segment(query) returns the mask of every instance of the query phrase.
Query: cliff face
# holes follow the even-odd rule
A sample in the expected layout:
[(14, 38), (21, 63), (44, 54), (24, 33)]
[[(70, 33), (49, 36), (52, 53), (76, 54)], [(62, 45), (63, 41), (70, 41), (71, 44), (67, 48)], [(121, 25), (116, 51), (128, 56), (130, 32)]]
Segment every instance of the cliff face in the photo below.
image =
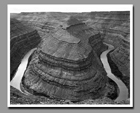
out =
[(130, 43), (127, 41), (123, 39), (115, 37), (111, 38), (113, 37), (111, 37), (107, 39), (106, 42), (111, 44), (115, 47), (114, 51), (113, 51), (109, 53), (110, 56), (112, 61), (116, 64), (121, 72), (122, 72), (123, 76), (125, 76), (129, 77), (130, 75)]
[(93, 49), (97, 54), (99, 57), (100, 55), (103, 51), (107, 50), (107, 46), (103, 44), (103, 38), (102, 34), (98, 33), (99, 34), (94, 35), (89, 38), (89, 42)]
[(123, 74), (123, 76), (129, 76), (130, 74), (130, 63), (129, 65), (130, 62), (129, 53), (130, 52), (125, 49), (127, 48), (119, 47), (116, 49), (111, 53), (110, 52), (110, 56), (114, 62), (118, 67), (119, 69)]
[(17, 20), (12, 18), (10, 21), (10, 80), (12, 80), (12, 78), (13, 78), (16, 71), (22, 59), (27, 52), (33, 48), (34, 48), (40, 43), (41, 39), (36, 30), (33, 30), (28, 27), (27, 27), (22, 24)]
[[(87, 25), (91, 27), (95, 30), (99, 31), (104, 34), (104, 36), (103, 41), (112, 45), (115, 47), (114, 51), (110, 52), (109, 54), (110, 58), (112, 61), (118, 68), (124, 78), (128, 78), (129, 80), (130, 72), (130, 12), (128, 11), (118, 11), (114, 12), (92, 12), (88, 14), (88, 19), (82, 20), (85, 21)], [(126, 83), (129, 84), (129, 82)], [(125, 83), (125, 80), (124, 81)]]
[(51, 98), (58, 99), (62, 100), (60, 99), (75, 101), (79, 101), (87, 99), (95, 99), (104, 96), (107, 80), (106, 73), (102, 66), (101, 62), (95, 51), (93, 50), (91, 45), (89, 42), (89, 37), (91, 37), (92, 33), (90, 29), (86, 25), (82, 23), (82, 24), (71, 25), (65, 29), (61, 28), (59, 28), (54, 31), (48, 36), (50, 37), (44, 37), (43, 41), (39, 47), (37, 51), (35, 51), (31, 61), (25, 73), (22, 83), (24, 88), (30, 92), (36, 95), (41, 95), (48, 96)]
[(129, 54), (130, 54), (128, 49), (125, 48), (121, 46), (119, 47), (118, 47), (113, 51), (108, 54), (108, 60), (111, 67), (112, 72), (119, 78), (124, 82), (127, 87), (129, 91), (130, 94), (130, 58)]
[(114, 50), (109, 53), (108, 56), (109, 63), (111, 67), (113, 73), (118, 77), (125, 83), (129, 90), (130, 80), (130, 12), (128, 11), (124, 12), (110, 12), (98, 13), (94, 12), (90, 14), (90, 16), (91, 18), (86, 21), (88, 24), (88, 25), (104, 34), (104, 38), (103, 41), (110, 44), (114, 46)]

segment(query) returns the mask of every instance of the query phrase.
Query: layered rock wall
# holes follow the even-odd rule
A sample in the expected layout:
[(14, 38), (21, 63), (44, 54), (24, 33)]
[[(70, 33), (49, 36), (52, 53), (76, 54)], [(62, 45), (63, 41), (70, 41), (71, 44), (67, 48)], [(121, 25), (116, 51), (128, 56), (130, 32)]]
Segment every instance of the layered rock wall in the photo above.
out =
[(91, 60), (91, 58), (86, 61), (76, 62), (72, 62), (68, 60), (67, 61), (63, 60), (59, 60), (55, 58), (50, 58), (53, 60), (49, 60), (41, 53), (35, 52), (34, 58), (32, 60), (25, 74), (23, 81), (24, 87), (31, 93), (32, 93), (36, 95), (41, 95), (48, 96), (51, 98), (58, 99), (62, 100), (60, 99), (75, 101), (79, 101), (91, 98), (94, 99), (94, 98), (98, 98), (104, 95), (107, 79), (104, 72), (100, 70), (99, 71), (99, 66), (101, 70), (101, 67), (93, 56)]
[(99, 33), (95, 35), (94, 35), (89, 38), (89, 42), (93, 49), (97, 54), (99, 57), (100, 55), (103, 51), (107, 50), (107, 46), (103, 44), (103, 39), (100, 33)]
[(29, 29), (29, 28), (23, 25), (18, 21), (15, 19), (11, 19), (11, 21), (10, 28), (11, 26), (10, 33), (10, 61), (10, 81), (13, 78), (16, 71), (22, 59), (26, 53), (30, 50), (34, 48), (40, 43), (41, 39), (36, 30)]
[[(87, 99), (94, 99), (99, 98), (105, 95), (106, 89), (105, 91), (107, 80), (106, 73), (102, 66), (102, 64), (96, 52), (97, 51), (92, 50), (91, 44), (89, 44), (89, 38), (92, 34), (93, 35), (91, 30), (84, 24), (78, 24), (70, 26), (66, 29), (65, 30), (60, 28), (55, 31), (46, 38), (45, 38), (40, 46), (37, 51), (35, 51), (31, 61), (25, 73), (22, 83), (25, 89), (29, 92), (35, 95), (40, 95), (47, 96), (54, 99), (62, 100), (81, 101)], [(78, 27), (81, 26), (83, 27)]]

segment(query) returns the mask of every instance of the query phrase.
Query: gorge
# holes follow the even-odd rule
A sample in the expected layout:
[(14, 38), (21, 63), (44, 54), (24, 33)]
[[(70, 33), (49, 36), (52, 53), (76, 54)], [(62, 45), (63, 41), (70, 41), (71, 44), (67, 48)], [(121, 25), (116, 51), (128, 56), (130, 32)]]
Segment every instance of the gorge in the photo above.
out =
[[(109, 98), (115, 102), (129, 99), (129, 75), (129, 42), (123, 37), (129, 37), (129, 32), (127, 29), (124, 34), (124, 32), (119, 32), (120, 28), (116, 28), (120, 24), (124, 25), (127, 20), (128, 13), (126, 13), (126, 18), (121, 21), (124, 13), (109, 12), (105, 13), (95, 13), (95, 18), (92, 17), (93, 13), (78, 14), (75, 16), (71, 16), (70, 14), (66, 14), (60, 13), (61, 16), (57, 15), (57, 13), (32, 13), (22, 14), (22, 13), (11, 19), (11, 45), (10, 49), (11, 63), (10, 78), (11, 82), (11, 86), (17, 89), (21, 92), (26, 95), (43, 96), (57, 101), (62, 100), (69, 100), (74, 103), (83, 101), (89, 99), (95, 100), (100, 99), (105, 97)], [(93, 25), (93, 20), (95, 21), (99, 19), (100, 20)], [(20, 65), (22, 71), (18, 75), (18, 70), (20, 70)], [(118, 71), (121, 74), (114, 74)], [(113, 25), (116, 26), (113, 30)], [(118, 67), (118, 69), (114, 67)]]
[[(110, 67), (107, 61), (107, 56), (108, 52), (112, 50), (113, 48), (113, 46), (112, 46), (108, 44), (107, 44), (109, 48), (107, 49), (109, 50), (104, 51), (101, 55), (101, 60), (107, 73), (107, 76), (110, 78), (118, 85), (119, 89), (119, 95), (115, 101), (119, 101), (126, 100), (128, 97), (128, 90), (124, 83), (112, 74), (111, 71)], [(24, 70), (25, 71), (27, 67), (26, 68), (29, 56), (33, 53), (34, 50), (35, 52), (35, 49), (32, 49), (31, 51), (27, 53), (23, 59), (17, 71), (15, 76), (10, 83), (10, 85), (17, 89), (23, 93), (27, 95), (29, 95), (31, 94), (26, 91), (27, 90), (22, 91), (21, 88), (22, 78), (24, 74)]]

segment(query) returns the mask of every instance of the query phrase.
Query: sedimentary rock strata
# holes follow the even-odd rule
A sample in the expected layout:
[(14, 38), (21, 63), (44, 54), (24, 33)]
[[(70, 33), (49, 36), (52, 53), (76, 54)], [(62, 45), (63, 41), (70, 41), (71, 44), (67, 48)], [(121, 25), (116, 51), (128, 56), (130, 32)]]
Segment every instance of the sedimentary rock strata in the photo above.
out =
[(123, 73), (123, 76), (129, 76), (130, 74), (129, 70), (130, 72), (130, 64), (129, 51), (126, 50), (126, 48), (120, 47), (119, 47), (116, 49), (111, 53), (110, 54), (111, 57), (114, 63), (118, 66), (119, 70)]
[[(103, 41), (110, 44), (114, 46), (115, 49), (111, 52), (109, 53), (108, 57), (110, 65), (112, 69), (112, 72), (124, 82), (128, 88), (129, 90), (130, 70), (130, 13), (129, 11), (125, 11), (121, 12), (121, 11), (119, 12), (92, 12), (90, 15), (91, 19), (89, 19), (86, 21), (88, 25), (92, 27), (94, 29), (100, 31), (100, 32), (105, 34), (104, 37)], [(116, 68), (114, 68), (115, 66), (113, 65), (116, 65)], [(118, 73), (117, 71), (118, 69)]]
[[(11, 37), (15, 37), (11, 39), (11, 72), (14, 72), (22, 58), (31, 48), (38, 46), (37, 50), (35, 50), (30, 59), (31, 59), (23, 77), (22, 82), (22, 87), (30, 93), (35, 95), (39, 95), (46, 96), (53, 99), (63, 100), (80, 101), (88, 99), (95, 99), (101, 97), (105, 95), (108, 87), (113, 89), (113, 93), (106, 95), (110, 98), (115, 99), (117, 96), (116, 85), (111, 85), (107, 86), (108, 79), (105, 71), (99, 58), (100, 54), (108, 48), (102, 43), (104, 42), (108, 43), (114, 46), (115, 50), (109, 53), (109, 57), (116, 66), (121, 73), (123, 82), (128, 84), (126, 76), (129, 77), (129, 31), (129, 21), (129, 12), (97, 12), (93, 13), (72, 14), (50, 13), (35, 13), (19, 14), (16, 18), (24, 24), (19, 23), (16, 27), (11, 27)], [(16, 26), (14, 25), (19, 22), (16, 19), (11, 26)], [(27, 25), (26, 28), (22, 27), (18, 27), (18, 25), (23, 26), (23, 24)], [(33, 30), (29, 27), (35, 28), (37, 30)], [(74, 17), (70, 17), (70, 15), (75, 15)], [(38, 30), (39, 36), (37, 33)], [(40, 44), (41, 37), (42, 39)]]
[(126, 50), (128, 49), (122, 47), (121, 45), (120, 47), (119, 47), (113, 51), (110, 52), (107, 56), (108, 56), (108, 60), (111, 67), (112, 73), (113, 73), (124, 82), (127, 87), (129, 91), (130, 94), (130, 61), (129, 50)]
[(130, 74), (130, 43), (127, 41), (123, 39), (119, 38), (117, 40), (117, 37), (112, 37), (114, 38), (109, 38), (108, 37), (107, 42), (111, 44), (115, 47), (114, 51), (113, 51), (109, 53), (111, 59), (117, 66), (121, 72), (122, 72), (123, 76), (128, 76), (129, 78)]
[[(73, 25), (65, 29), (61, 28), (59, 28), (47, 37), (45, 38), (36, 51), (35, 51), (31, 61), (25, 73), (24, 77), (22, 81), (23, 87), (29, 92), (36, 95), (41, 95), (56, 99), (60, 99), (75, 101), (79, 101), (91, 98), (92, 99), (98, 98), (104, 95), (107, 81), (106, 73), (102, 66), (101, 62), (95, 51), (92, 48), (92, 47), (89, 42), (89, 37), (91, 37), (92, 33), (84, 23), (80, 23), (82, 24)], [(80, 25), (80, 29), (79, 30), (79, 25)]]
[(27, 27), (22, 24), (17, 20), (15, 19), (11, 19), (10, 22), (10, 57), (11, 55), (10, 60), (10, 79), (12, 79), (16, 70), (25, 54), (30, 50), (33, 48), (34, 48), (40, 43), (41, 39), (36, 30), (33, 30), (28, 27)]
[(94, 35), (89, 38), (89, 42), (93, 49), (97, 54), (99, 57), (100, 55), (103, 51), (107, 50), (107, 46), (103, 44), (103, 36), (102, 35), (104, 34), (99, 33), (95, 35)]
[(128, 11), (119, 11), (117, 12), (94, 12), (90, 13), (91, 20), (88, 21), (89, 25), (101, 31), (104, 30), (109, 34), (116, 34), (121, 35), (125, 38), (128, 34), (129, 36), (130, 30), (130, 12)]
[[(74, 24), (74, 25), (80, 22), (75, 19), (77, 19), (84, 22), (85, 23), (89, 26), (94, 29), (94, 32), (102, 32), (106, 31), (109, 34), (119, 34), (123, 36), (125, 38), (127, 38), (130, 32), (130, 12), (128, 11), (112, 11), (110, 12), (100, 12), (82, 13), (63, 13), (57, 12), (45, 13), (28, 13), (26, 14), (22, 13), (20, 14), (16, 17), (17, 19), (29, 24), (30, 22), (32, 27), (33, 26), (40, 31), (42, 31), (41, 28), (47, 23), (51, 24), (51, 26), (55, 26), (56, 27), (60, 25), (68, 26)], [(72, 15), (74, 16), (71, 16)], [(70, 18), (72, 19), (69, 19)], [(71, 21), (68, 21), (69, 20)]]

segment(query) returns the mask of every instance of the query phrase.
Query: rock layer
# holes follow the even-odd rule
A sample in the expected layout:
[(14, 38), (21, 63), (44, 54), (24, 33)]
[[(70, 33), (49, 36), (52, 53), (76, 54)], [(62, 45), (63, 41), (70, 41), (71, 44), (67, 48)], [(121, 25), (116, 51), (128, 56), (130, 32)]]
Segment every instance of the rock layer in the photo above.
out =
[(91, 19), (87, 20), (88, 25), (92, 27), (92, 28), (97, 30), (105, 34), (103, 41), (114, 46), (114, 51), (113, 51), (108, 54), (109, 58), (109, 62), (112, 69), (112, 72), (124, 82), (128, 88), (129, 90), (130, 80), (130, 12), (128, 11), (120, 11), (118, 12), (92, 12), (90, 15)]
[[(53, 62), (49, 63), (47, 61), (47, 63), (39, 59), (38, 60), (32, 59), (32, 61), (31, 61), (27, 71), (26, 71), (24, 80), (23, 81), (24, 87), (26, 87), (38, 93), (43, 94), (52, 98), (59, 99), (68, 99), (74, 101), (83, 100), (89, 98), (97, 98), (103, 95), (103, 91), (105, 87), (107, 80), (106, 76), (98, 70), (97, 69), (93, 64), (96, 63), (97, 61), (95, 60), (91, 62), (93, 63), (91, 66), (90, 62), (87, 66), (87, 67), (82, 68), (79, 66), (73, 67), (60, 65), (59, 67), (59, 64), (53, 64)], [(39, 57), (39, 54), (35, 53), (36, 58)], [(72, 65), (72, 63), (68, 63), (71, 65)]]
[(89, 38), (89, 42), (93, 49), (97, 54), (99, 57), (100, 55), (103, 51), (107, 50), (108, 47), (107, 46), (103, 44), (103, 34), (99, 33), (95, 35), (94, 35)]
[[(95, 51), (93, 50), (91, 45), (89, 43), (89, 38), (93, 35), (91, 31), (86, 25), (82, 23), (83, 24), (72, 25), (65, 29), (60, 28), (55, 31), (46, 38), (45, 37), (43, 41), (38, 48), (39, 49), (35, 51), (31, 61), (25, 73), (22, 83), (26, 90), (31, 93), (34, 94), (48, 96), (51, 98), (57, 99), (61, 99), (75, 101), (79, 101), (92, 98), (93, 99), (98, 98), (104, 95), (105, 93), (105, 89), (107, 81), (106, 73), (102, 66), (101, 62)], [(82, 26), (79, 30), (79, 25)], [(70, 38), (67, 40), (65, 39)]]
[(129, 51), (127, 51), (127, 49), (118, 48), (108, 54), (108, 60), (111, 67), (112, 73), (113, 73), (124, 82), (127, 87), (129, 91), (129, 95), (130, 93), (130, 64)]
[(11, 19), (10, 20), (10, 79), (11, 81), (14, 76), (14, 72), (15, 74), (16, 70), (18, 67), (22, 59), (27, 52), (33, 48), (34, 48), (40, 43), (41, 39), (37, 32), (37, 31), (25, 26), (20, 22), (17, 20), (13, 18)]

